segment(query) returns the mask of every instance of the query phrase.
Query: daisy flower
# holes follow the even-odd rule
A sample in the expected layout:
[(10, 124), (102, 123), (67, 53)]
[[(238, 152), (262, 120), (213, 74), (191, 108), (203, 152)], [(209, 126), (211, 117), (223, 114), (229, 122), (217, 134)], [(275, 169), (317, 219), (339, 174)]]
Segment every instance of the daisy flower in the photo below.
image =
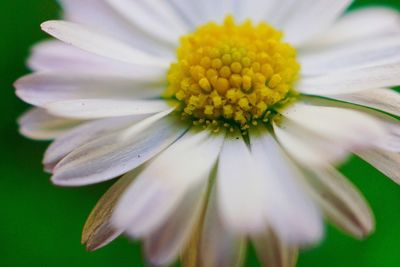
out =
[(352, 154), (359, 156), (396, 182), (400, 182), (400, 126), (395, 116), (399, 116), (400, 96), (389, 88), (400, 84), (400, 20), (397, 11), (385, 8), (371, 7), (345, 13), (352, 1), (348, 0), (220, 0), (61, 0), (65, 20), (44, 22), (41, 29), (57, 39), (43, 42), (34, 47), (28, 64), (35, 73), (21, 78), (15, 84), (18, 97), (35, 106), (19, 120), (21, 132), (32, 139), (53, 140), (44, 157), (45, 170), (52, 173), (52, 183), (62, 186), (83, 186), (118, 178), (117, 182), (103, 196), (89, 217), (84, 228), (82, 241), (90, 251), (100, 248), (122, 234), (143, 241), (145, 258), (152, 265), (167, 266), (180, 259), (183, 266), (240, 266), (243, 262), (247, 244), (253, 244), (264, 266), (295, 266), (297, 249), (311, 246), (322, 239), (325, 218), (355, 238), (363, 238), (374, 230), (373, 216), (363, 197), (336, 168)]

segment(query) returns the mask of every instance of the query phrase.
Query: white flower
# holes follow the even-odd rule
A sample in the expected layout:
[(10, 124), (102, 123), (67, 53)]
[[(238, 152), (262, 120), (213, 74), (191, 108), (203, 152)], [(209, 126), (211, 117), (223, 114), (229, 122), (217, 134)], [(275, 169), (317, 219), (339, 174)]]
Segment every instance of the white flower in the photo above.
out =
[(400, 182), (400, 129), (398, 121), (387, 114), (400, 116), (400, 95), (389, 88), (400, 84), (400, 26), (398, 13), (389, 9), (372, 7), (345, 13), (351, 0), (249, 0), (245, 1), (221, 0), (61, 0), (67, 21), (49, 21), (42, 25), (43, 30), (58, 39), (41, 43), (34, 48), (28, 64), (35, 72), (16, 81), (17, 96), (36, 107), (20, 119), (21, 133), (34, 139), (55, 139), (47, 151), (44, 160), (45, 169), (53, 174), (52, 181), (61, 186), (82, 186), (101, 182), (122, 176), (100, 201), (91, 214), (84, 229), (83, 241), (91, 251), (103, 246), (122, 234), (143, 240), (147, 260), (155, 265), (170, 265), (180, 256), (184, 266), (237, 266), (241, 264), (246, 244), (252, 241), (264, 266), (295, 266), (297, 248), (317, 243), (323, 235), (323, 217), (359, 239), (374, 231), (374, 219), (363, 196), (334, 168), (353, 152), (396, 182)]

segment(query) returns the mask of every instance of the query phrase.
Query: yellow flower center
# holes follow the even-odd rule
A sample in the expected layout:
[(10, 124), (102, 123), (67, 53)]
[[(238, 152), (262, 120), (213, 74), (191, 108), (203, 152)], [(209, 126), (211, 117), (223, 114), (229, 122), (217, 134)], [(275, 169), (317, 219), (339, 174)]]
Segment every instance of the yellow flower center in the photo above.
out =
[(264, 22), (255, 26), (249, 20), (238, 26), (231, 16), (227, 16), (223, 25), (209, 23), (199, 27), (196, 31), (181, 38), (179, 47), (177, 51), (177, 62), (171, 65), (168, 75), (168, 87), (164, 96), (177, 99), (181, 104), (181, 111), (183, 116), (190, 118), (197, 123), (231, 126), (236, 125), (242, 129), (246, 129), (260, 121), (267, 121), (272, 115), (275, 106), (285, 104), (295, 94), (293, 85), (297, 78), (300, 67), (296, 59), (296, 50), (288, 44), (282, 41), (283, 34)]

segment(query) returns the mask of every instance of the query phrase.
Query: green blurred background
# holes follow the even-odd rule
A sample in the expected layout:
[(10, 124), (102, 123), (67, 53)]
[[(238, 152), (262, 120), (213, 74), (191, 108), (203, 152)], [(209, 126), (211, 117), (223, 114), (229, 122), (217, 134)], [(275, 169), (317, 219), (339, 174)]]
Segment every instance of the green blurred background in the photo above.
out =
[[(80, 243), (81, 229), (89, 212), (110, 184), (105, 184), (76, 189), (60, 188), (53, 186), (49, 181), (49, 176), (42, 171), (41, 160), (47, 143), (28, 140), (20, 136), (17, 130), (16, 118), (29, 107), (15, 97), (12, 83), (19, 77), (27, 73), (25, 62), (32, 44), (46, 37), (39, 29), (40, 23), (46, 20), (57, 18), (60, 12), (55, 0), (0, 0), (0, 83), (1, 87), (0, 110), (0, 241), (0, 266), (143, 266), (139, 244), (120, 238), (105, 248), (93, 253), (88, 253)], [(375, 234), (363, 241), (356, 241), (328, 226), (326, 238), (322, 244), (316, 248), (302, 253), (298, 266), (303, 267), (307, 266), (344, 267), (350, 266), (371, 267), (400, 267), (400, 188), (371, 167), (357, 159), (353, 159), (350, 163), (343, 167), (343, 171), (364, 193), (376, 215), (377, 225)], [(400, 10), (400, 0), (356, 0), (352, 8), (376, 4), (391, 6)], [(258, 266), (254, 253), (250, 250), (246, 266)]]

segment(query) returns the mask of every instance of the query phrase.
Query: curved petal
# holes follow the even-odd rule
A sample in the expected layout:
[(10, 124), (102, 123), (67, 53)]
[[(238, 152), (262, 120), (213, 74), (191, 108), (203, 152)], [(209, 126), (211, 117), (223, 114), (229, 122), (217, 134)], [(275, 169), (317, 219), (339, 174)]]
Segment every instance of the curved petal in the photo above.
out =
[(189, 132), (183, 137), (153, 160), (138, 177), (135, 183), (129, 188), (121, 199), (113, 218), (114, 225), (118, 228), (129, 228), (128, 234), (134, 237), (147, 237), (156, 231), (171, 215), (175, 211), (185, 195), (193, 189), (205, 184), (210, 173), (217, 159), (220, 148), (223, 140), (222, 136), (210, 136), (208, 132), (203, 131), (199, 133)]
[[(303, 175), (297, 167), (292, 161), (284, 152), (268, 131), (263, 127), (257, 128), (250, 131), (251, 154), (256, 165), (259, 169), (265, 182), (265, 187), (266, 201), (263, 208), (259, 212), (264, 212), (268, 220), (269, 225), (284, 242), (292, 245), (301, 246), (312, 244), (320, 240), (323, 234), (323, 221), (317, 207), (309, 197), (304, 189), (303, 182)], [(261, 234), (265, 234), (266, 229)]]
[(283, 120), (279, 125), (273, 124), (275, 136), (285, 150), (295, 159), (303, 164), (319, 166), (324, 166), (328, 163), (334, 163), (336, 164), (342, 162), (348, 156), (349, 152), (340, 144), (339, 140), (330, 140), (323, 136), (317, 134), (289, 120)]
[(131, 23), (139, 28), (151, 36), (155, 39), (159, 40), (169, 46), (173, 49), (177, 47), (180, 37), (189, 32), (187, 25), (181, 21), (175, 11), (170, 5), (168, 1), (160, 0), (137, 1), (125, 0), (107, 0), (107, 3)]
[(113, 211), (114, 213), (115, 206), (122, 193), (123, 193), (133, 180), (135, 176), (133, 175), (126, 175), (120, 179), (101, 197), (87, 219), (83, 229), (82, 238), (82, 243), (86, 246), (87, 250), (92, 251), (96, 250), (108, 244), (120, 235), (124, 231), (121, 229), (116, 229), (111, 226), (111, 218)]
[(36, 71), (47, 72), (76, 73), (91, 75), (97, 75), (112, 76), (143, 80), (155, 80), (159, 81), (165, 79), (166, 68), (164, 67), (146, 66), (128, 63), (94, 54), (80, 49), (57, 40), (50, 40), (41, 42), (33, 47), (28, 63), (29, 67)]
[(148, 66), (163, 67), (168, 68), (169, 64), (169, 60), (161, 59), (136, 49), (124, 43), (98, 32), (95, 30), (75, 23), (64, 21), (46, 21), (41, 26), (44, 31), (56, 38), (64, 42), (97, 55), (118, 60), (123, 62)]
[(85, 145), (90, 142), (102, 137), (112, 134), (127, 128), (144, 119), (144, 116), (127, 116), (127, 117), (103, 119), (84, 123), (57, 137), (54, 142), (50, 145), (45, 154), (43, 162), (47, 171), (52, 172), (54, 167), (65, 157), (74, 150)]
[(44, 105), (44, 107), (49, 113), (67, 118), (78, 119), (94, 119), (115, 117), (137, 115), (154, 114), (158, 112), (174, 109), (164, 100), (124, 100), (102, 99), (77, 99), (75, 100), (70, 100), (54, 102)]
[(352, 0), (337, 0), (333, 1), (329, 0), (304, 0), (300, 1), (292, 0), (285, 0), (283, 1), (275, 1), (275, 5), (273, 6), (265, 17), (266, 21), (271, 23), (276, 26), (284, 32), (286, 37), (286, 41), (296, 46), (300, 45), (314, 36), (322, 32), (334, 23), (337, 18), (342, 15), (349, 5), (351, 4)]
[(355, 153), (361, 158), (373, 166), (395, 182), (400, 184), (400, 155), (399, 153), (387, 151), (379, 149), (374, 149), (372, 150), (359, 151)]
[(395, 63), (400, 61), (400, 36), (390, 36), (385, 38), (379, 38), (366, 42), (359, 42), (342, 45), (320, 50), (314, 50), (302, 55), (301, 50), (298, 59), (301, 65), (301, 72), (303, 76), (320, 75), (340, 71), (340, 72), (375, 66)]
[(296, 89), (305, 94), (325, 96), (350, 93), (356, 92), (368, 89), (396, 86), (400, 84), (400, 62), (395, 63), (380, 65), (347, 71), (333, 73), (312, 77), (303, 77), (296, 86)]
[(356, 92), (351, 94), (347, 94), (335, 95), (329, 97), (335, 99), (342, 101), (375, 109), (395, 115), (400, 117), (400, 94), (392, 89), (384, 88), (380, 88), (376, 89), (365, 90), (360, 92)]
[(360, 147), (371, 146), (379, 144), (380, 139), (385, 138), (387, 134), (384, 124), (379, 120), (365, 113), (354, 110), (344, 108), (317, 106), (298, 102), (282, 112), (283, 116), (297, 122), (297, 124), (331, 140), (333, 142), (349, 150)]
[(15, 82), (16, 93), (20, 98), (26, 102), (36, 106), (44, 106), (50, 103), (60, 101), (83, 99), (139, 99), (159, 97), (164, 89), (159, 79), (138, 79), (131, 77), (124, 77), (109, 74), (103, 75), (72, 72), (42, 72), (24, 76)]
[(199, 266), (216, 267), (238, 267), (242, 266), (245, 257), (246, 247), (246, 241), (244, 236), (230, 230), (224, 223), (218, 208), (218, 202), (215, 189), (211, 194), (208, 206), (205, 215), (200, 238), (198, 246), (200, 258), (199, 259)]
[(143, 51), (145, 51), (158, 56), (171, 57), (174, 51), (169, 47), (159, 42), (159, 40), (150, 36), (145, 34), (141, 29), (127, 22), (123, 16), (117, 10), (113, 9), (107, 1), (101, 0), (60, 0), (63, 7), (64, 15), (66, 20), (81, 24), (89, 27), (94, 28), (123, 42), (125, 42)]
[(264, 267), (293, 267), (296, 265), (298, 254), (298, 250), (285, 244), (279, 238), (273, 231), (269, 229), (265, 232), (267, 233), (257, 236), (251, 238), (255, 247), (258, 257)]
[(334, 46), (354, 42), (359, 42), (364, 44), (382, 37), (400, 33), (400, 14), (394, 9), (378, 7), (371, 7), (369, 8), (364, 8), (352, 11), (345, 15), (329, 28), (308, 43), (306, 47), (302, 48), (310, 51), (320, 47)]
[(327, 166), (326, 168), (310, 168), (305, 170), (306, 175), (305, 176), (309, 184), (313, 195), (325, 214), (333, 223), (346, 232), (358, 238), (363, 238), (370, 234), (374, 230), (375, 224), (374, 218), (372, 212), (363, 196), (359, 192), (346, 178), (331, 166)]
[(207, 193), (207, 178), (205, 182), (193, 190), (187, 193), (173, 213), (169, 217), (157, 230), (145, 238), (145, 252), (147, 260), (153, 265), (158, 266), (169, 266), (177, 259), (178, 255), (182, 252), (189, 241), (192, 233), (200, 217), (206, 193)]
[(265, 215), (262, 211), (267, 200), (265, 182), (253, 161), (250, 152), (245, 143), (240, 133), (235, 133), (227, 136), (220, 156), (217, 175), (217, 194), (219, 211), (225, 224), (230, 230), (241, 234), (258, 233), (263, 232), (267, 224), (267, 219)]
[(57, 117), (50, 114), (43, 109), (37, 108), (33, 108), (24, 114), (19, 118), (18, 123), (20, 128), (19, 130), (21, 134), (32, 139), (41, 140), (50, 140), (55, 138), (66, 132), (81, 123), (81, 121)]
[(58, 185), (69, 186), (78, 186), (97, 183), (114, 178), (126, 173), (139, 166), (165, 149), (182, 135), (187, 128), (179, 123), (173, 116), (164, 118), (168, 113), (164, 112), (155, 115), (144, 120), (123, 131), (94, 140), (75, 150), (56, 165), (53, 173), (52, 182)]

